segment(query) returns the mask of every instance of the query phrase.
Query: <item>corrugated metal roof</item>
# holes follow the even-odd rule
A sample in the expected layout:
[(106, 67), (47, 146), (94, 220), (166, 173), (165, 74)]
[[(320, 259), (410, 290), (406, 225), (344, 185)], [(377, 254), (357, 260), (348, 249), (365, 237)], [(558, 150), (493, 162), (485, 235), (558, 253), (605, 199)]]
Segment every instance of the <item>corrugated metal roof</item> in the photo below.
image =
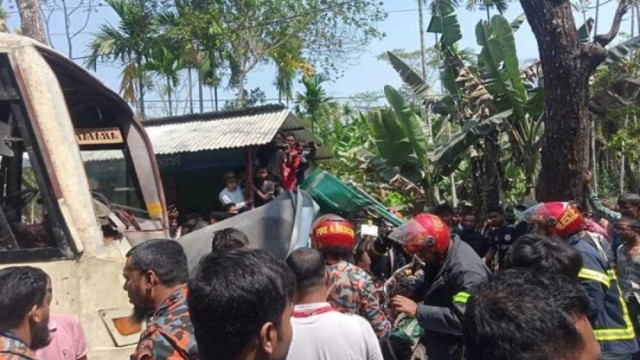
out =
[[(319, 142), (304, 126), (291, 111), (281, 106), (269, 106), (261, 108), (225, 113), (217, 113), (190, 115), (180, 117), (153, 119), (143, 122), (154, 149), (155, 155), (165, 155), (181, 153), (207, 151), (230, 148), (237, 148), (267, 144), (271, 141), (278, 130), (286, 132), (293, 132), (299, 140)], [(83, 152), (82, 156), (84, 161), (95, 161), (110, 160), (122, 158), (122, 151), (101, 151)], [(321, 147), (316, 154), (316, 158), (327, 158), (332, 157), (330, 151)]]

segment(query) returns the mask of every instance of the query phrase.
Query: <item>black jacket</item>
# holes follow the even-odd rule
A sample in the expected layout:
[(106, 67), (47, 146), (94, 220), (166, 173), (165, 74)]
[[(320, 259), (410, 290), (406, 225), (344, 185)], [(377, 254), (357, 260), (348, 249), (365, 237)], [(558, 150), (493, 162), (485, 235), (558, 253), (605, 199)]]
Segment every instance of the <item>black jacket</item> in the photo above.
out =
[(490, 272), (481, 259), (470, 246), (455, 236), (452, 244), (442, 266), (426, 268), (424, 282), (426, 291), (422, 305), (418, 305), (417, 316), (418, 322), (424, 329), (423, 343), (426, 347), (429, 359), (445, 360), (462, 359), (462, 322), (469, 294), (474, 287), (488, 280)]

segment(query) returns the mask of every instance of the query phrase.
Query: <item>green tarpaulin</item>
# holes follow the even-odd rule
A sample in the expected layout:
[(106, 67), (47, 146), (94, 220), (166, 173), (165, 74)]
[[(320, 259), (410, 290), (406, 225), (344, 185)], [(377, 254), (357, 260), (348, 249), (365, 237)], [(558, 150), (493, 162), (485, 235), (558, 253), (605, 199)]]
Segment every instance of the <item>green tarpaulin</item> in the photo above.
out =
[(350, 186), (344, 183), (334, 176), (324, 170), (316, 169), (312, 173), (304, 182), (300, 187), (309, 193), (313, 199), (320, 207), (322, 213), (342, 213), (355, 211), (363, 208), (367, 208), (395, 226), (401, 225), (402, 221), (386, 210), (384, 206), (361, 190), (355, 187)]

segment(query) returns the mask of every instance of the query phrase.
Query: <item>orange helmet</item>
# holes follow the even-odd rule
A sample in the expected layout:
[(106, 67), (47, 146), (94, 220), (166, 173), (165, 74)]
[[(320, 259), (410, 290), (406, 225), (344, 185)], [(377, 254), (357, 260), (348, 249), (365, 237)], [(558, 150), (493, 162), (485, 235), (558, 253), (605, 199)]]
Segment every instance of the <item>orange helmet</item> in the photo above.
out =
[(534, 223), (540, 225), (545, 226), (549, 232), (563, 238), (568, 238), (575, 234), (583, 229), (584, 222), (582, 214), (577, 207), (567, 202), (548, 202), (536, 205), (528, 209), (521, 214), (522, 219), (529, 223)]
[(435, 253), (441, 256), (445, 256), (451, 242), (451, 236), (450, 229), (442, 219), (437, 216), (427, 213), (423, 213), (417, 215), (411, 220), (398, 227), (388, 237), (402, 244), (406, 252), (410, 254), (416, 254), (427, 248), (433, 248)]
[(355, 244), (355, 232), (352, 223), (337, 215), (333, 214), (329, 214), (319, 217), (314, 223), (312, 229), (312, 246), (316, 249), (320, 250), (327, 249), (334, 249), (352, 252)]

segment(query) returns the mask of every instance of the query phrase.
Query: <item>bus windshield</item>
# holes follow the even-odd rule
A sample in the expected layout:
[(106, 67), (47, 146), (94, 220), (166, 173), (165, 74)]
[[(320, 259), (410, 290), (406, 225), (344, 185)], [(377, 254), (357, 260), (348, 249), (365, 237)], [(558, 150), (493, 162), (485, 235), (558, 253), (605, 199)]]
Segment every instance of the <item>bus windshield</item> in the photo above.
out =
[(143, 199), (138, 182), (125, 150), (121, 149), (117, 150), (82, 150), (81, 152), (91, 191), (98, 196), (103, 195), (114, 207), (132, 214), (138, 218), (148, 219), (150, 218)]

